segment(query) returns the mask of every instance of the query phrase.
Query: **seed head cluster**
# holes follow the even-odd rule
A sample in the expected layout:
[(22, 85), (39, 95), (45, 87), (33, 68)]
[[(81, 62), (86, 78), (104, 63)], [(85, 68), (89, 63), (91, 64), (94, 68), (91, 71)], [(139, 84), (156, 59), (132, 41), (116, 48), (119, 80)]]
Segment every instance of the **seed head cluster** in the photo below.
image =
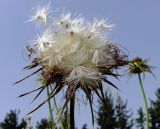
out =
[[(49, 12), (48, 7), (41, 7), (37, 11), (30, 21), (34, 21), (41, 24), (44, 23), (45, 27), (42, 34), (38, 35), (36, 39), (34, 39), (32, 43), (27, 46), (26, 47), (29, 53), (28, 55), (31, 59), (31, 64), (23, 69), (28, 69), (38, 68), (35, 72), (20, 80), (16, 84), (31, 76), (34, 74), (39, 74), (43, 85), (37, 89), (27, 93), (20, 95), (20, 97), (35, 91), (39, 91), (35, 99), (38, 97), (45, 88), (51, 85), (53, 88), (49, 96), (49, 98), (42, 103), (30, 113), (36, 110), (56, 95), (63, 89), (66, 88), (66, 100), (63, 107), (65, 107), (72, 97), (76, 95), (78, 89), (82, 90), (85, 94), (90, 103), (91, 108), (92, 110), (92, 97), (94, 93), (104, 102), (103, 86), (102, 82), (106, 83), (117, 89), (118, 89), (113, 83), (108, 80), (108, 76), (112, 76), (118, 78), (118, 73), (115, 71), (119, 68), (124, 66), (128, 64), (127, 54), (125, 54), (117, 44), (113, 43), (108, 40), (107, 33), (112, 29), (112, 25), (107, 24), (104, 20), (95, 19), (91, 22), (80, 16), (75, 17), (68, 13), (63, 13), (56, 17), (49, 16)], [(49, 18), (49, 22), (47, 21)]]

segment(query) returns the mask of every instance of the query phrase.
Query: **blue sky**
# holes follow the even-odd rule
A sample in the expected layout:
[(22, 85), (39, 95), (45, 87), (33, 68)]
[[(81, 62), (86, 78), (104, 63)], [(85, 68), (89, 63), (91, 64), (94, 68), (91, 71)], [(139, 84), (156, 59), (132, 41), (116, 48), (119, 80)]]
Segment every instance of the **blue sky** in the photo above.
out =
[[(154, 71), (156, 78), (155, 80), (151, 75), (147, 75), (144, 81), (145, 88), (146, 92), (148, 98), (154, 98), (154, 93), (157, 88), (160, 87), (160, 74), (159, 70), (160, 66), (160, 61), (159, 57), (160, 49), (160, 0), (133, 0), (135, 1), (123, 0), (120, 1), (116, 0), (51, 0), (53, 10), (57, 10), (66, 9), (77, 14), (81, 14), (88, 19), (92, 19), (95, 17), (100, 17), (108, 19), (109, 22), (115, 24), (115, 26), (110, 34), (110, 39), (116, 42), (122, 46), (128, 49), (130, 60), (134, 57), (138, 56), (149, 59), (150, 64), (157, 67)], [(38, 102), (43, 99), (44, 95), (33, 105), (29, 105), (33, 97), (32, 95), (21, 99), (17, 99), (17, 96), (21, 93), (29, 90), (38, 85), (35, 78), (29, 79), (16, 86), (14, 86), (11, 84), (28, 73), (22, 70), (21, 69), (30, 62), (25, 61), (22, 55), (22, 51), (25, 44), (32, 40), (37, 33), (36, 27), (31, 23), (24, 23), (32, 13), (32, 9), (38, 5), (50, 2), (47, 0), (15, 0), (17, 1), (9, 0), (1, 0), (0, 3), (0, 73), (0, 114), (0, 121), (3, 119), (5, 114), (11, 109), (21, 109), (21, 116), (23, 116), (33, 109)], [(131, 78), (127, 83), (127, 76), (123, 77), (121, 81), (113, 81), (118, 85), (120, 89), (120, 94), (124, 100), (127, 99), (129, 108), (136, 114), (136, 110), (141, 106), (143, 106), (143, 102), (140, 91), (137, 78), (135, 77)], [(80, 108), (77, 106), (76, 121), (76, 126), (81, 127), (84, 123), (88, 123), (90, 128), (92, 128), (91, 123), (91, 116), (89, 110), (89, 108), (81, 104)], [(33, 114), (34, 121), (38, 120), (42, 117), (48, 117), (48, 110), (47, 106), (45, 106)]]

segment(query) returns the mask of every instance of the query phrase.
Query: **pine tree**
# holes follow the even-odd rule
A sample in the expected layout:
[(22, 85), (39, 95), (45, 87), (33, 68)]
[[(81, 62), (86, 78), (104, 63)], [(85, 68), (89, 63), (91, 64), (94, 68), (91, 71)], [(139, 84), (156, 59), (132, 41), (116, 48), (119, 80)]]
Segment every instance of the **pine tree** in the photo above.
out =
[(116, 122), (116, 129), (130, 129), (134, 126), (133, 125), (132, 113), (129, 112), (131, 111), (127, 109), (127, 102), (124, 103), (121, 99), (120, 102), (117, 103), (115, 107), (115, 111), (116, 113), (115, 112)]
[(151, 100), (150, 113), (150, 118), (151, 116), (150, 121), (151, 122), (150, 125), (151, 125), (150, 129), (160, 129), (160, 88), (156, 91), (155, 96), (156, 94), (156, 100)]
[(27, 123), (23, 118), (19, 124), (18, 121), (18, 116), (20, 112), (21, 111), (14, 110), (10, 110), (10, 112), (6, 114), (5, 118), (4, 118), (3, 122), (0, 123), (0, 127), (3, 129), (26, 129)]
[[(155, 96), (156, 94), (156, 98), (155, 100), (151, 100), (151, 103), (149, 108), (150, 120), (150, 129), (160, 129), (160, 88), (156, 91)], [(145, 129), (145, 118), (146, 120), (145, 115), (143, 112), (142, 108), (141, 107), (138, 111), (138, 118), (136, 120), (137, 127), (140, 129)]]
[(136, 123), (136, 127), (139, 129), (145, 129), (145, 116), (142, 108), (140, 107), (138, 110), (138, 118), (135, 119)]
[(131, 129), (133, 127), (133, 123), (132, 114), (131, 115), (130, 110), (127, 109), (127, 103), (124, 103), (122, 100), (121, 103), (117, 103), (116, 101), (116, 104), (113, 100), (113, 97), (109, 94), (106, 93), (105, 96), (106, 107), (101, 101), (98, 101), (99, 107), (97, 114), (98, 115), (97, 117), (97, 121), (98, 129)]
[(40, 120), (40, 122), (37, 122), (36, 129), (49, 129), (50, 128), (51, 129), (51, 124), (48, 120), (43, 118), (43, 119)]
[[(112, 96), (106, 93), (105, 92), (105, 97), (106, 107), (102, 101), (98, 100), (98, 103), (99, 107), (97, 115), (98, 115), (97, 119), (98, 129), (114, 129), (115, 127), (115, 122), (116, 120), (114, 116), (115, 112), (114, 107), (113, 100)], [(107, 107), (107, 111), (106, 109)]]

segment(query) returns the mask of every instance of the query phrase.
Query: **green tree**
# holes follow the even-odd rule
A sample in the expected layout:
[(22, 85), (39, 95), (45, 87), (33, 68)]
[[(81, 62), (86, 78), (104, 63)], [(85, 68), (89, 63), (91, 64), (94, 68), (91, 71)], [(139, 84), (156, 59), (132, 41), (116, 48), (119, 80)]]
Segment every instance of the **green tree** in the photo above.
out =
[(142, 108), (140, 107), (138, 110), (138, 116), (135, 120), (136, 124), (136, 127), (139, 129), (145, 129), (145, 116)]
[(151, 125), (150, 129), (160, 129), (160, 88), (158, 89), (157, 89), (156, 93), (155, 91), (156, 99), (155, 100), (151, 100), (150, 113), (150, 127)]
[(6, 114), (5, 118), (4, 119), (0, 124), (0, 127), (3, 129), (26, 129), (27, 123), (23, 118), (19, 124), (18, 120), (18, 116), (20, 112), (21, 111), (14, 110), (10, 110), (10, 112)]
[(131, 111), (127, 109), (127, 102), (124, 103), (124, 101), (123, 103), (121, 99), (120, 102), (117, 103), (115, 107), (115, 111), (116, 125), (116, 129), (131, 129), (133, 126), (133, 122), (132, 113), (129, 112)]
[[(60, 119), (61, 120), (61, 124), (60, 122), (57, 122), (57, 126), (56, 124), (57, 129), (69, 129), (70, 128), (69, 123), (69, 115), (68, 108), (66, 108), (66, 109), (62, 115)], [(53, 128), (50, 120), (46, 119), (41, 119), (40, 122), (37, 122), (36, 127), (36, 129), (52, 129)]]
[[(160, 88), (158, 89), (157, 89), (156, 93), (155, 91), (156, 98), (155, 100), (151, 100), (149, 109), (150, 119), (150, 129), (160, 129)], [(136, 126), (140, 129), (145, 129), (145, 121), (146, 117), (144, 113), (143, 112), (142, 108), (141, 107), (138, 111), (138, 118), (136, 120)]]
[(46, 118), (45, 120), (44, 118), (39, 121), (41, 122), (37, 122), (36, 127), (36, 129), (51, 129), (51, 122), (49, 122)]
[[(114, 116), (115, 113), (113, 100), (112, 96), (106, 92), (105, 95), (105, 97), (106, 107), (102, 101), (98, 100), (98, 104), (99, 106), (97, 114), (98, 115), (97, 117), (97, 121), (98, 129), (113, 129), (115, 128), (115, 124), (116, 120)], [(107, 111), (106, 109), (107, 107)]]
[(97, 121), (98, 129), (131, 129), (133, 127), (133, 123), (132, 114), (131, 115), (130, 110), (127, 109), (127, 103), (124, 103), (122, 100), (121, 103), (114, 102), (113, 97), (109, 94), (105, 93), (105, 104), (106, 102), (105, 106), (101, 101), (98, 101), (99, 109), (98, 107), (97, 117)]

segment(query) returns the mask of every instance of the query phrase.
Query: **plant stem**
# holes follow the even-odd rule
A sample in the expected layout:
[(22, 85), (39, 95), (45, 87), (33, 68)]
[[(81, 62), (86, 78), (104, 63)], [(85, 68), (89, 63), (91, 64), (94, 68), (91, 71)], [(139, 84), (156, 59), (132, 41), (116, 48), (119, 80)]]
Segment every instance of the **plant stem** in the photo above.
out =
[[(59, 113), (59, 111), (55, 98), (53, 98), (55, 109), (56, 107), (56, 112)], [(62, 129), (64, 129), (64, 126), (61, 118), (58, 119), (60, 120), (58, 120), (60, 124)]]
[[(48, 103), (50, 115), (51, 122), (52, 124), (52, 128), (55, 129), (56, 129), (56, 127), (53, 117), (51, 104), (49, 99)], [(49, 86), (47, 86), (47, 92), (48, 98), (50, 93), (49, 90)]]
[(74, 115), (74, 111), (75, 101), (75, 96), (73, 96), (70, 100), (70, 129), (75, 129)]
[(149, 113), (147, 101), (144, 89), (142, 82), (141, 76), (139, 72), (138, 77), (139, 81), (141, 90), (142, 92), (143, 97), (146, 111), (146, 119), (147, 129), (149, 129)]
[[(55, 97), (53, 97), (53, 104), (55, 108), (57, 113), (59, 114), (59, 110), (57, 104)], [(62, 118), (59, 118), (58, 122), (60, 123), (62, 129), (64, 129), (65, 128), (63, 124)], [(53, 89), (51, 85), (50, 84), (50, 89), (52, 92)]]

